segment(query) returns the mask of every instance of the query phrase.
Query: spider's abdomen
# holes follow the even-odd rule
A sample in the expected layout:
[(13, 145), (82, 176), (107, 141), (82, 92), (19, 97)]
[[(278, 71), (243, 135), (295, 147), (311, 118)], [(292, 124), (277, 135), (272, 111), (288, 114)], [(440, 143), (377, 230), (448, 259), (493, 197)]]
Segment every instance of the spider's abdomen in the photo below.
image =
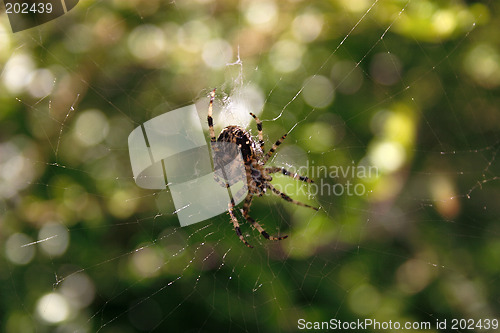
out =
[(216, 142), (222, 142), (235, 143), (239, 148), (241, 152), (244, 163), (248, 165), (253, 160), (257, 159), (260, 152), (260, 148), (256, 144), (249, 133), (244, 129), (240, 127), (236, 126), (228, 126), (223, 129), (218, 138)]

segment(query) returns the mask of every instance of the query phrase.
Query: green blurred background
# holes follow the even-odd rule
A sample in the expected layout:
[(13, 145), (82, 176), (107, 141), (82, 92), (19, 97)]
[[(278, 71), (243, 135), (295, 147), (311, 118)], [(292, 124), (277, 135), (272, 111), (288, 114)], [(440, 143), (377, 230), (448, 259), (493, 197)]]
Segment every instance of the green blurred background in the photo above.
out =
[[(451, 319), (500, 319), (500, 258), (498, 130), (500, 126), (500, 9), (497, 1), (345, 0), (317, 1), (230, 1), (90, 0), (81, 2), (65, 16), (30, 30), (12, 34), (6, 14), (0, 14), (0, 332), (128, 332), (161, 331), (296, 332), (298, 320), (315, 321), (371, 319), (433, 323), (430, 332), (437, 332), (435, 321), (448, 319), (448, 331), (468, 331), (451, 329)], [(231, 112), (228, 100), (238, 103), (236, 91), (244, 91), (250, 108), (263, 119), (266, 146), (293, 128), (272, 163), (289, 168), (303, 168), (324, 190), (309, 195), (291, 179), (275, 176), (275, 184), (289, 187), (288, 195), (321, 208), (317, 213), (268, 196), (254, 200), (252, 215), (272, 234), (289, 234), (289, 238), (278, 243), (267, 242), (244, 222), (241, 228), (254, 249), (245, 248), (235, 234), (227, 214), (180, 229), (168, 191), (141, 190), (133, 181), (126, 138), (135, 127), (157, 115), (205, 98), (216, 87), (219, 117)], [(348, 170), (354, 166), (376, 168), (372, 176), (311, 174), (319, 168)], [(325, 193), (326, 189), (349, 182), (367, 190), (360, 195)], [(248, 126), (255, 135), (255, 123)]]

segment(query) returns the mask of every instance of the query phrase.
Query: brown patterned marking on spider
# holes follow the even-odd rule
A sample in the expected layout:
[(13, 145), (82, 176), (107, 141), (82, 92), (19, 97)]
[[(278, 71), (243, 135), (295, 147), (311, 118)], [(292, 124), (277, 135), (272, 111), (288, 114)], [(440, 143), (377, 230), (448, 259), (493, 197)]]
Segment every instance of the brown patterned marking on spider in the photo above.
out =
[[(246, 179), (239, 179), (247, 182), (248, 193), (244, 200), (243, 208), (240, 211), (243, 216), (249, 224), (260, 232), (263, 237), (269, 240), (278, 241), (286, 238), (289, 236), (270, 236), (259, 223), (252, 218), (249, 214), (251, 204), (254, 196), (262, 196), (268, 188), (274, 194), (291, 203), (318, 211), (319, 208), (305, 204), (294, 199), (276, 189), (271, 183), (273, 173), (281, 173), (284, 175), (303, 182), (312, 183), (313, 181), (307, 177), (292, 173), (281, 167), (266, 167), (265, 165), (286, 137), (288, 133), (284, 134), (281, 138), (276, 141), (268, 152), (264, 154), (264, 144), (262, 128), (262, 123), (258, 117), (253, 113), (249, 113), (256, 121), (258, 133), (258, 141), (257, 143), (246, 130), (238, 126), (228, 126), (223, 129), (217, 139), (215, 135), (212, 116), (213, 110), (213, 104), (215, 97), (215, 88), (210, 94), (210, 99), (207, 118), (209, 129), (210, 138), (212, 143), (220, 142), (235, 143), (241, 152), (245, 168)], [(235, 203), (232, 197), (228, 206), (228, 211), (236, 233), (242, 242), (248, 247), (253, 248), (245, 239), (241, 231), (239, 221), (234, 213)], [(229, 161), (234, 158), (234, 153), (214, 146), (214, 163), (224, 165)], [(225, 187), (230, 187), (225, 176), (226, 181)]]

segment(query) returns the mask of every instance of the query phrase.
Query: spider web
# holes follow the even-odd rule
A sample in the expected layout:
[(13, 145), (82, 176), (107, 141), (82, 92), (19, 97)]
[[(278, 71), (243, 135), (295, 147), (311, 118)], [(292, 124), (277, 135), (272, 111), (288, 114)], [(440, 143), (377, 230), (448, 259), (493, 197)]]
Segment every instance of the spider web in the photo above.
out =
[[(242, 1), (236, 6), (208, 1), (175, 3), (82, 1), (72, 12), (52, 23), (16, 35), (9, 32), (5, 15), (1, 16), (0, 53), (3, 111), (0, 137), (2, 258), (2, 332), (115, 332), (156, 331), (297, 331), (300, 319), (311, 322), (371, 320), (399, 322), (431, 323), (434, 332), (445, 318), (450, 331), (467, 331), (462, 327), (451, 328), (451, 319), (498, 319), (498, 181), (498, 111), (495, 102), (500, 81), (499, 52), (489, 39), (498, 9), (492, 2), (371, 1), (302, 2)], [(217, 91), (214, 119), (217, 134), (226, 124), (244, 126), (256, 137), (257, 130), (248, 110), (261, 117), (267, 150), (284, 132), (289, 134), (269, 163), (314, 179), (312, 186), (276, 174), (272, 184), (295, 199), (320, 208), (319, 213), (269, 195), (254, 199), (250, 213), (270, 234), (290, 236), (281, 242), (266, 241), (239, 216), (243, 235), (255, 249), (248, 249), (238, 240), (227, 213), (181, 229), (169, 191), (142, 190), (133, 181), (126, 138), (134, 128), (162, 113), (193, 103), (208, 106), (208, 93), (215, 87)], [(208, 140), (206, 113), (198, 111)]]

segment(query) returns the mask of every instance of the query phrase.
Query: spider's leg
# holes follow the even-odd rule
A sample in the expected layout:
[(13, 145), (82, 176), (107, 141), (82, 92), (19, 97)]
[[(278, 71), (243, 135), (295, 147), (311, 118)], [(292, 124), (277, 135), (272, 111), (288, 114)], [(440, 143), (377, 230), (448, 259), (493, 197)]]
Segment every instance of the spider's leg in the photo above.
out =
[(262, 122), (255, 114), (251, 113), (249, 114), (255, 119), (257, 126), (259, 142), (259, 144), (262, 150), (264, 150), (264, 144), (262, 128)]
[(308, 205), (301, 202), (293, 199), (284, 193), (281, 192), (275, 188), (269, 183), (266, 186), (271, 189), (274, 194), (281, 197), (283, 199), (287, 201), (300, 206), (307, 207), (313, 209), (317, 211), (319, 210), (319, 208)]
[(276, 173), (280, 172), (284, 175), (291, 177), (297, 180), (303, 181), (309, 183), (313, 183), (315, 182), (307, 177), (298, 175), (297, 173), (292, 174), (291, 172), (282, 167), (268, 167), (264, 169), (267, 171), (265, 172), (272, 173)]
[(289, 133), (285, 133), (282, 137), (275, 142), (272, 147), (267, 153), (261, 160), (262, 164), (265, 164), (273, 154), (281, 143), (282, 143), (288, 134)]
[(228, 211), (230, 216), (236, 233), (240, 239), (247, 247), (252, 248), (253, 248), (245, 239), (242, 234), (239, 223), (234, 213), (235, 202), (234, 201), (232, 197), (231, 200), (229, 204), (228, 205)]
[(210, 101), (208, 111), (207, 119), (208, 123), (211, 142), (216, 142), (215, 131), (214, 133), (213, 122), (212, 114), (213, 108), (213, 103), (215, 96), (215, 88), (210, 94)]
[(277, 241), (280, 240), (284, 239), (288, 237), (287, 235), (278, 237), (272, 236), (271, 236), (264, 230), (262, 226), (251, 217), (249, 215), (249, 209), (253, 198), (253, 194), (249, 193), (245, 199), (245, 201), (242, 210), (241, 208), (241, 213), (250, 224), (261, 233), (263, 237), (269, 240)]

